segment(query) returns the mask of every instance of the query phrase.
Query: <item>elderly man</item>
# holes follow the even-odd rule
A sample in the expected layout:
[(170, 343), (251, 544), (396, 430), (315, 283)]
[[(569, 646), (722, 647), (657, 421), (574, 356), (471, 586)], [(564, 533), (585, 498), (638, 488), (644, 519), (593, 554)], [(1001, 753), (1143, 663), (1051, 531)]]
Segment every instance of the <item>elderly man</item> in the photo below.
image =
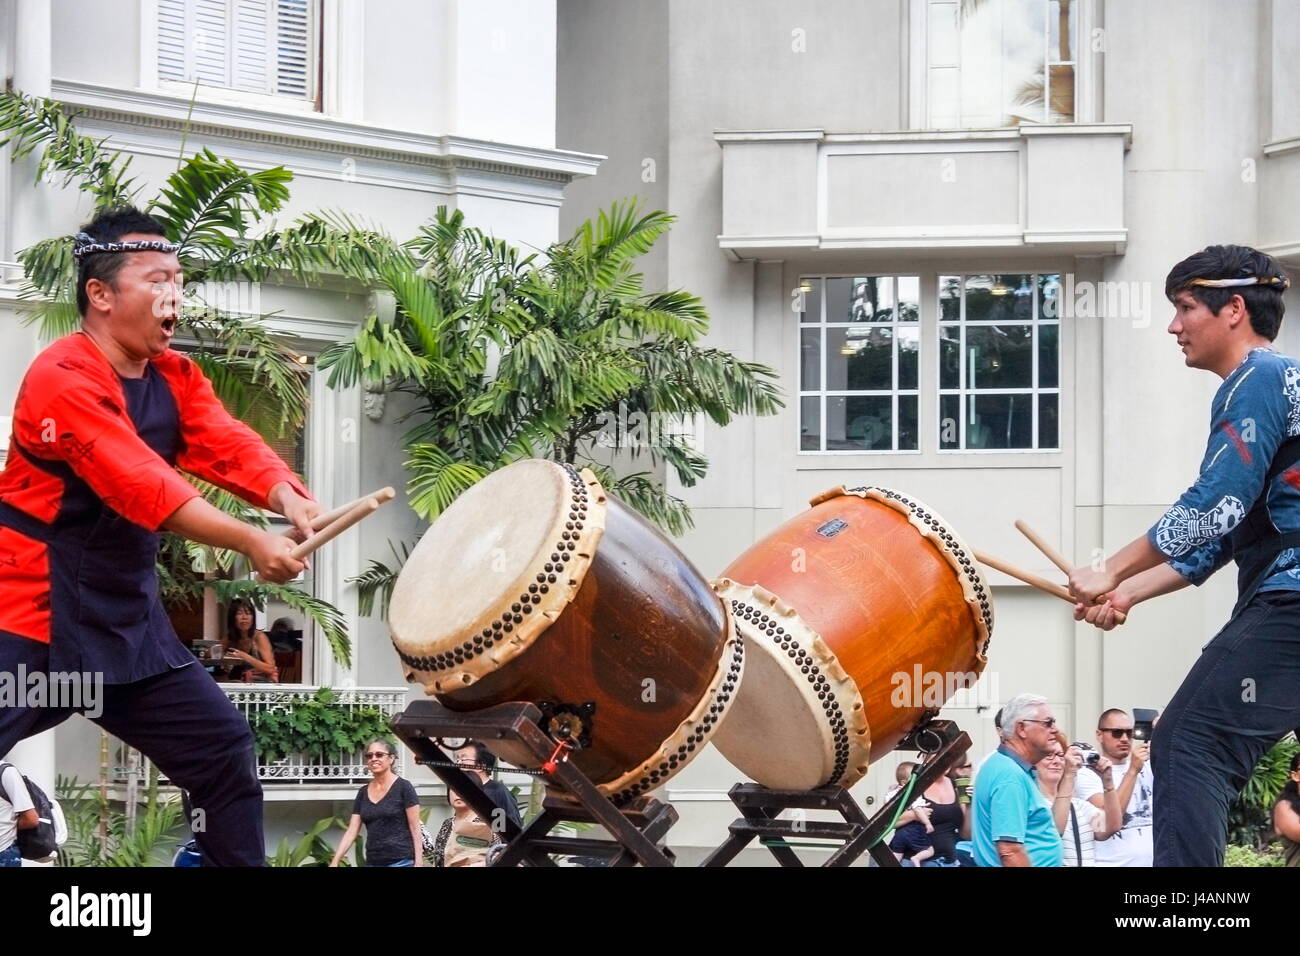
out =
[(1055, 718), (1044, 697), (1023, 693), (1009, 701), (1002, 711), (1001, 744), (980, 769), (975, 786), (973, 840), (975, 859), (980, 866), (1061, 866), (1063, 853), (1061, 838), (1053, 820), (1051, 804), (1040, 790), (1034, 766), (1051, 753), (1058, 738)]

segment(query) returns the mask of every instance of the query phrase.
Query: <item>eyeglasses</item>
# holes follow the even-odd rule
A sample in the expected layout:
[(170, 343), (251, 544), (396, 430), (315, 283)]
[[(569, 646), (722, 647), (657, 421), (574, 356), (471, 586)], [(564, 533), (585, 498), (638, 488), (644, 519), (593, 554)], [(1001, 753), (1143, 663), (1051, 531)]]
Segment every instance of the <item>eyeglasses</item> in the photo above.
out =
[(1053, 728), (1056, 724), (1056, 718), (1041, 719), (1033, 719), (1029, 718), (1023, 719), (1023, 722), (1032, 722), (1044, 724), (1047, 728)]
[(367, 761), (380, 758), (391, 757), (392, 755), (386, 752), (366, 752), (363, 756)]
[(1116, 740), (1126, 737), (1132, 738), (1133, 732), (1133, 728), (1099, 728), (1099, 732), (1108, 733)]

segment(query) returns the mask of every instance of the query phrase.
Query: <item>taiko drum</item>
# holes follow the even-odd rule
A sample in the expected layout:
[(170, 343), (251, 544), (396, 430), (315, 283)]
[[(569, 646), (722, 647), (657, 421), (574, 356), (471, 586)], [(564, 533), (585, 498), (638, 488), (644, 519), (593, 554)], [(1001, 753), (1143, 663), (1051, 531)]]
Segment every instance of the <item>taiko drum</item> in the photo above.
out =
[(971, 682), (984, 668), (993, 619), (990, 592), (971, 551), (936, 511), (899, 492), (877, 487), (839, 488), (812, 499), (811, 509), (782, 525), (735, 560), (713, 586), (729, 607), (747, 647), (744, 677), (737, 698), (714, 742), (729, 761), (755, 781), (771, 788), (802, 790), (831, 785), (850, 786), (864, 775), (871, 761), (889, 753), (908, 732), (938, 711), (913, 683), (916, 672), (941, 675), (945, 689), (963, 684), (946, 680), (948, 675), (968, 675)]
[[(609, 797), (621, 803), (662, 785), (705, 747), (732, 702), (741, 677), (744, 644), (734, 632), (733, 619), (707, 581), (665, 537), (603, 488), (591, 472), (534, 458), (515, 463), (488, 476), (466, 492), (431, 525), (410, 556), (395, 585), (389, 612), (390, 634), (408, 676), (453, 710), (475, 710), (510, 701), (532, 702), (542, 710), (544, 730), (580, 745), (570, 758)], [(532, 758), (505, 742), (483, 741), (504, 760), (526, 767)]]

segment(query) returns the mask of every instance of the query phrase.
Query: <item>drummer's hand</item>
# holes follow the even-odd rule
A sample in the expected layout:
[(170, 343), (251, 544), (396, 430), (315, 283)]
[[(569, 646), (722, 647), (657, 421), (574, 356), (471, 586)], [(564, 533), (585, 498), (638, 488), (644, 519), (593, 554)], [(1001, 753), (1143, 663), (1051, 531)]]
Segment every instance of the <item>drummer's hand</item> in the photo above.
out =
[(287, 536), (251, 528), (250, 542), (245, 553), (255, 570), (264, 578), (272, 583), (283, 584), (296, 577), (305, 569), (305, 563), (291, 557), (290, 552), (295, 545)]
[(1102, 596), (1102, 603), (1090, 606), (1075, 604), (1074, 617), (1076, 621), (1085, 621), (1104, 631), (1108, 631), (1126, 622), (1128, 615), (1136, 602), (1126, 589), (1126, 585), (1122, 584), (1113, 591)]
[(295, 534), (290, 535), (300, 543), (312, 534), (311, 519), (324, 510), (319, 503), (298, 495), (287, 482), (280, 482), (271, 489), (267, 499), (272, 508), (285, 517), (294, 527)]
[(1098, 571), (1088, 565), (1073, 569), (1069, 576), (1069, 588), (1077, 603), (1089, 606), (1099, 603), (1099, 599), (1115, 589), (1120, 584), (1113, 574), (1106, 571)]

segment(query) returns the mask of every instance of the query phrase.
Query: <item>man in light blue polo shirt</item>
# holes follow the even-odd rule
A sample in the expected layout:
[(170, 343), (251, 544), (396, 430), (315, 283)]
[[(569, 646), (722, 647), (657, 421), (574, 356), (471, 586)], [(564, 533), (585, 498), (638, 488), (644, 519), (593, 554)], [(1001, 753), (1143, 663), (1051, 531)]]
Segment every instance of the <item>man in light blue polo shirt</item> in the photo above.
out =
[(975, 783), (973, 839), (975, 859), (980, 866), (1060, 866), (1062, 862), (1062, 841), (1052, 817), (1052, 808), (1037, 784), (1034, 766), (1051, 752), (1057, 733), (1056, 722), (1044, 697), (1023, 693), (1008, 702), (1002, 711), (1001, 746), (982, 765)]

